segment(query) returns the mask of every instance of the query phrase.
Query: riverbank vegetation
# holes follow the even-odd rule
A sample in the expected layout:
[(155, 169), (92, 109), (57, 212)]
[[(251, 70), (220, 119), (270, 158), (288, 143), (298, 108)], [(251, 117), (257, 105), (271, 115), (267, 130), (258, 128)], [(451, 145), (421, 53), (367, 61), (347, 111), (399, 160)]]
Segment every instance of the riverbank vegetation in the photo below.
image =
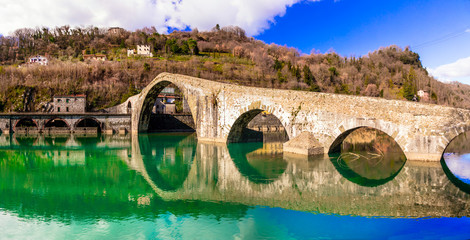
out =
[[(388, 99), (411, 100), (465, 108), (470, 108), (470, 86), (458, 83), (442, 83), (431, 77), (421, 63), (418, 54), (405, 47), (391, 46), (385, 47), (363, 56), (342, 56), (332, 51), (325, 53), (313, 52), (306, 55), (293, 48), (266, 43), (247, 36), (240, 27), (214, 27), (213, 31), (201, 32), (195, 30), (188, 32), (176, 31), (170, 34), (160, 34), (153, 28), (144, 28), (133, 32), (122, 29), (107, 29), (94, 27), (74, 28), (63, 26), (52, 29), (42, 28), (17, 30), (9, 37), (0, 37), (0, 107), (0, 111), (41, 111), (54, 94), (87, 94), (88, 110), (98, 110), (116, 105), (124, 101), (127, 97), (137, 93), (161, 72), (178, 73), (218, 81), (249, 86), (381, 97)], [(137, 55), (127, 57), (127, 49), (135, 49), (137, 45), (149, 45), (154, 57), (150, 58)], [(48, 56), (49, 64), (45, 66), (26, 64), (28, 58), (37, 55)], [(102, 54), (107, 56), (106, 62), (85, 60), (86, 54)], [(420, 89), (429, 94), (421, 99), (415, 97)]]

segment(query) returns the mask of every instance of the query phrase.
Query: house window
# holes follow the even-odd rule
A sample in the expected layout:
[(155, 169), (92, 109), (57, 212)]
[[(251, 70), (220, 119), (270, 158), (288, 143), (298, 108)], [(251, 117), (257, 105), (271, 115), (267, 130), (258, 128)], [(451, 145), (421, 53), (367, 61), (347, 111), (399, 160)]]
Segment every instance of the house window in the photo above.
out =
[(66, 107), (66, 112), (69, 112), (69, 107)]
[(61, 102), (61, 99), (57, 99), (57, 102)]
[(57, 112), (60, 112), (60, 107), (58, 107), (57, 110)]
[(69, 99), (66, 99), (66, 103), (69, 103)]

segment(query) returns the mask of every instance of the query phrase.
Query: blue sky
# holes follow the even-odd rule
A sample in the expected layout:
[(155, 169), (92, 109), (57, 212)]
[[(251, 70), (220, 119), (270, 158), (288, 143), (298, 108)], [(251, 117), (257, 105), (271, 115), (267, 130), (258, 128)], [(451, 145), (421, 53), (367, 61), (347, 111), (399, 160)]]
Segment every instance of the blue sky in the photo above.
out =
[[(308, 2), (294, 5), (287, 9), (285, 16), (275, 18), (275, 24), (255, 37), (268, 43), (274, 42), (278, 44), (296, 47), (302, 52), (308, 54), (314, 49), (325, 52), (331, 49), (344, 56), (360, 56), (385, 46), (394, 44), (403, 47), (408, 46), (420, 55), (423, 65), (428, 68), (435, 69), (442, 65), (449, 64), (461, 59), (470, 57), (470, 1), (456, 0), (407, 1), (401, 0), (389, 1), (355, 0)], [(464, 81), (470, 84), (470, 76), (451, 79)]]
[(234, 25), (242, 27), (248, 34), (267, 43), (274, 43), (296, 48), (307, 55), (314, 49), (323, 53), (331, 49), (344, 56), (362, 56), (379, 48), (394, 44), (401, 47), (410, 46), (412, 50), (419, 54), (424, 65), (432, 75), (442, 81), (459, 81), (470, 84), (470, 0), (406, 0), (384, 1), (360, 0), (191, 0), (99, 0), (64, 1), (60, 0), (0, 0), (0, 16), (9, 21), (0, 21), (0, 34), (11, 35), (15, 29), (26, 27), (85, 26), (112, 27), (117, 26), (132, 30), (148, 26), (155, 26), (159, 32), (166, 33), (170, 29), (190, 29), (209, 30), (218, 23), (222, 26)]

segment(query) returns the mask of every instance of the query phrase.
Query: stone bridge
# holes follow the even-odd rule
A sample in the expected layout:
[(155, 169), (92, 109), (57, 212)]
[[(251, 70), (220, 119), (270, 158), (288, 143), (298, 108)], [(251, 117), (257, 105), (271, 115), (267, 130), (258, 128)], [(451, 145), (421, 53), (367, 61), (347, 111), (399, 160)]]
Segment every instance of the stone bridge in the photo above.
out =
[[(113, 133), (121, 131), (125, 132), (130, 130), (130, 115), (123, 113), (118, 114), (100, 113), (96, 112), (92, 113), (39, 113), (16, 113), (0, 114), (0, 132), (7, 133), (46, 133), (50, 131), (55, 131), (55, 133), (86, 132), (92, 129), (95, 131), (101, 131), (105, 133)], [(23, 123), (29, 126), (24, 128)]]
[(194, 118), (198, 140), (204, 142), (238, 142), (241, 138), (242, 131), (253, 118), (262, 111), (268, 111), (277, 117), (283, 125), (291, 141), (304, 132), (311, 133), (328, 152), (337, 148), (348, 134), (360, 127), (370, 127), (381, 131), (392, 137), (399, 145), (405, 154), (408, 160), (439, 161), (445, 149), (452, 139), (464, 132), (470, 130), (470, 111), (466, 110), (436, 105), (368, 97), (286, 90), (259, 88), (234, 85), (217, 82), (176, 74), (162, 73), (155, 78), (141, 93), (125, 102), (122, 106), (127, 112), (131, 108), (132, 115), (131, 120), (133, 133), (144, 132), (148, 129), (151, 110), (158, 94), (163, 88), (172, 83), (181, 90)]

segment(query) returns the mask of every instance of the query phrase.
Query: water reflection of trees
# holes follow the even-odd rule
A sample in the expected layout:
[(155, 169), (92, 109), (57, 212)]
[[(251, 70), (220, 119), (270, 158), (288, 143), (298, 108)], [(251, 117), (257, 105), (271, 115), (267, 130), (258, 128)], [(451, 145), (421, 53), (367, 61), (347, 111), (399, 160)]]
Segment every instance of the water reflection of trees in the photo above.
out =
[[(40, 148), (33, 149), (29, 147), (0, 150), (0, 208), (14, 213), (23, 218), (30, 218), (53, 219), (66, 222), (79, 220), (102, 219), (118, 220), (126, 218), (153, 219), (162, 214), (172, 213), (176, 215), (190, 214), (196, 216), (201, 214), (219, 217), (239, 218), (245, 215), (247, 207), (237, 204), (224, 204), (196, 201), (165, 201), (155, 195), (154, 191), (145, 179), (136, 171), (130, 170), (123, 156), (127, 156), (127, 149), (120, 149), (98, 148), (86, 144), (79, 147), (69, 148), (59, 145), (56, 149), (46, 148)], [(170, 169), (174, 166), (162, 164), (159, 169), (164, 172), (171, 172), (180, 168)], [(179, 181), (173, 182), (165, 175), (164, 179), (170, 183), (178, 185)], [(45, 146), (51, 142), (44, 141)], [(154, 144), (159, 142), (149, 141)]]
[(370, 128), (359, 128), (348, 135), (344, 140), (341, 146), (341, 152), (330, 154), (331, 160), (336, 169), (347, 179), (362, 186), (375, 186), (383, 184), (393, 179), (400, 171), (406, 162), (406, 158), (403, 152), (397, 143), (388, 135), (380, 131)]
[[(9, 197), (1, 198), (0, 203), (5, 208), (16, 208), (20, 204), (31, 207), (34, 211), (30, 214), (51, 215), (61, 211), (81, 212), (85, 215), (93, 211), (111, 211), (110, 207), (118, 205), (123, 208), (124, 213), (130, 196), (145, 196), (152, 191), (136, 172), (128, 171), (125, 163), (118, 158), (116, 151), (59, 150), (46, 151), (42, 150), (26, 150), (0, 150), (0, 170), (1, 182), (6, 184), (0, 185), (0, 195)], [(65, 160), (57, 162), (58, 158)]]

